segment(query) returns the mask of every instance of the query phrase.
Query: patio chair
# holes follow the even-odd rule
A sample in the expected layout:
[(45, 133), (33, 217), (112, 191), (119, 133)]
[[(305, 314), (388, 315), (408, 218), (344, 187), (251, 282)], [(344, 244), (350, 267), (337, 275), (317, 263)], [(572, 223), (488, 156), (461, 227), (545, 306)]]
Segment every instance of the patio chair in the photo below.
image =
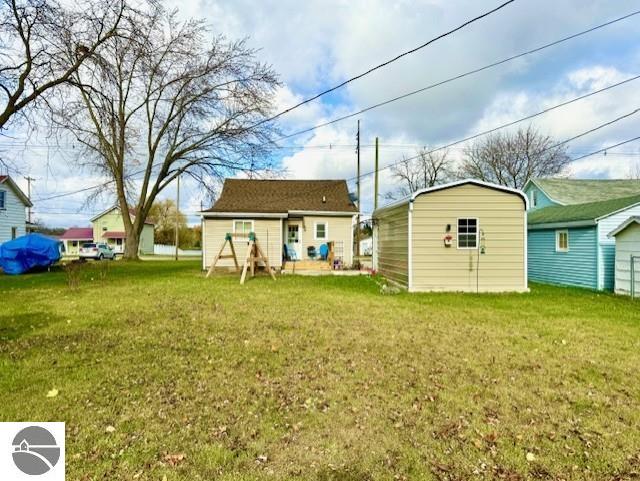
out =
[(284, 244), (283, 247), (285, 258), (285, 259), (290, 261), (294, 261), (294, 262), (298, 260), (296, 254), (295, 250), (291, 248), (286, 244)]
[(322, 260), (327, 260), (329, 252), (329, 248), (328, 248), (327, 244), (321, 244), (319, 248), (319, 253), (321, 261)]

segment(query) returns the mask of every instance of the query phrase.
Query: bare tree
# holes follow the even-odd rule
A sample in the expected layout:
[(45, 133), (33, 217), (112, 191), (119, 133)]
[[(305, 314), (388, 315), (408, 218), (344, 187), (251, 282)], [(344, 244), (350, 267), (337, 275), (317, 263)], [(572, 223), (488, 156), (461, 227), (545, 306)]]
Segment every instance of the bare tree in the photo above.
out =
[(465, 157), (459, 170), (459, 177), (470, 177), (515, 188), (522, 188), (530, 178), (556, 175), (560, 173), (570, 164), (571, 160), (567, 154), (565, 145), (558, 145), (554, 139), (539, 132), (534, 127), (530, 126), (525, 129), (520, 129), (516, 132), (494, 133), (475, 143), (465, 150)]
[[(119, 35), (106, 40), (99, 55), (95, 55), (72, 75), (75, 88), (63, 93), (52, 117), (58, 125), (69, 130), (84, 148), (78, 159), (81, 165), (104, 175), (111, 181), (104, 189), (112, 189), (123, 217), (127, 237), (124, 258), (136, 259), (143, 224), (157, 195), (181, 174), (189, 175), (205, 186), (239, 171), (252, 172), (268, 170), (271, 165), (268, 154), (274, 130), (270, 122), (259, 123), (269, 114), (274, 92), (279, 82), (272, 69), (256, 60), (255, 51), (248, 48), (244, 41), (230, 42), (219, 36), (210, 41), (207, 26), (200, 21), (179, 22), (175, 12), (169, 12), (156, 5), (148, 10), (123, 19)], [(132, 219), (129, 206), (138, 214)]]
[(0, 0), (0, 132), (18, 115), (23, 114), (27, 108), (46, 95), (51, 89), (65, 83), (74, 75), (85, 60), (98, 52), (102, 44), (117, 34), (117, 30), (126, 7), (123, 0), (103, 0), (98, 2), (87, 0), (76, 0), (63, 6), (55, 0)]
[(632, 180), (640, 180), (640, 161), (636, 160), (631, 162), (628, 172), (627, 177)]
[(390, 168), (392, 176), (400, 185), (393, 191), (386, 194), (387, 198), (394, 199), (405, 197), (420, 189), (432, 186), (450, 181), (454, 177), (453, 160), (450, 158), (448, 150), (431, 151), (426, 146), (418, 151), (414, 157), (404, 159)]

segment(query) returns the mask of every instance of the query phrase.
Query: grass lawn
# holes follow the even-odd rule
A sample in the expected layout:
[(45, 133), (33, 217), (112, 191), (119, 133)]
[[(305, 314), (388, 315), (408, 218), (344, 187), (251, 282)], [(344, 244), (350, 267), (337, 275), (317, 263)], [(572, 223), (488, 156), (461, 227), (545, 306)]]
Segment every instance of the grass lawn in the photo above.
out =
[(234, 274), (204, 280), (196, 262), (104, 263), (87, 266), (78, 290), (68, 289), (64, 272), (0, 277), (0, 421), (66, 421), (67, 480), (180, 480), (309, 479), (313, 480), (422, 479), (446, 480), (489, 479), (620, 480), (640, 477), (640, 303), (611, 295), (535, 285), (529, 295), (410, 294), (382, 295), (376, 281), (362, 277), (280, 277), (276, 282), (260, 276), (240, 286)]

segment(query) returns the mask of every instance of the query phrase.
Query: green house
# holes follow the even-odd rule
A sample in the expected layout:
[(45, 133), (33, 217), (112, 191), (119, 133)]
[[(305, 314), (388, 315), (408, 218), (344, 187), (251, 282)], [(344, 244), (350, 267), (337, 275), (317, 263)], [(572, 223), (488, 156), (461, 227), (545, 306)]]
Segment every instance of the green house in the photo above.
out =
[[(114, 206), (92, 218), (91, 220), (93, 231), (93, 242), (105, 242), (109, 245), (119, 254), (124, 252), (126, 241), (126, 234), (121, 212), (119, 206)], [(153, 254), (154, 250), (154, 223), (146, 220), (141, 235), (139, 245), (139, 254)], [(135, 216), (135, 211), (130, 211), (133, 220)]]
[(636, 180), (535, 179), (530, 179), (524, 189), (530, 201), (530, 210), (528, 216), (528, 273), (531, 281), (613, 291), (615, 274), (615, 239), (608, 236), (611, 231), (632, 215), (640, 215), (640, 181)]

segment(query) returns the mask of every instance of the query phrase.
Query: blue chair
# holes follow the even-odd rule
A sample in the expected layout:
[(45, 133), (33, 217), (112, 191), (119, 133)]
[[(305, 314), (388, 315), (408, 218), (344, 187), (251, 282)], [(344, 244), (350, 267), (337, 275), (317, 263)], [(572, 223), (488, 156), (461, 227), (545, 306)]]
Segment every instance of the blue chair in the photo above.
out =
[(296, 254), (295, 250), (289, 247), (289, 246), (285, 244), (283, 245), (284, 249), (285, 259), (287, 260), (294, 261), (298, 260)]
[(321, 260), (327, 260), (329, 252), (329, 248), (328, 248), (327, 244), (321, 244), (319, 248), (319, 252)]

